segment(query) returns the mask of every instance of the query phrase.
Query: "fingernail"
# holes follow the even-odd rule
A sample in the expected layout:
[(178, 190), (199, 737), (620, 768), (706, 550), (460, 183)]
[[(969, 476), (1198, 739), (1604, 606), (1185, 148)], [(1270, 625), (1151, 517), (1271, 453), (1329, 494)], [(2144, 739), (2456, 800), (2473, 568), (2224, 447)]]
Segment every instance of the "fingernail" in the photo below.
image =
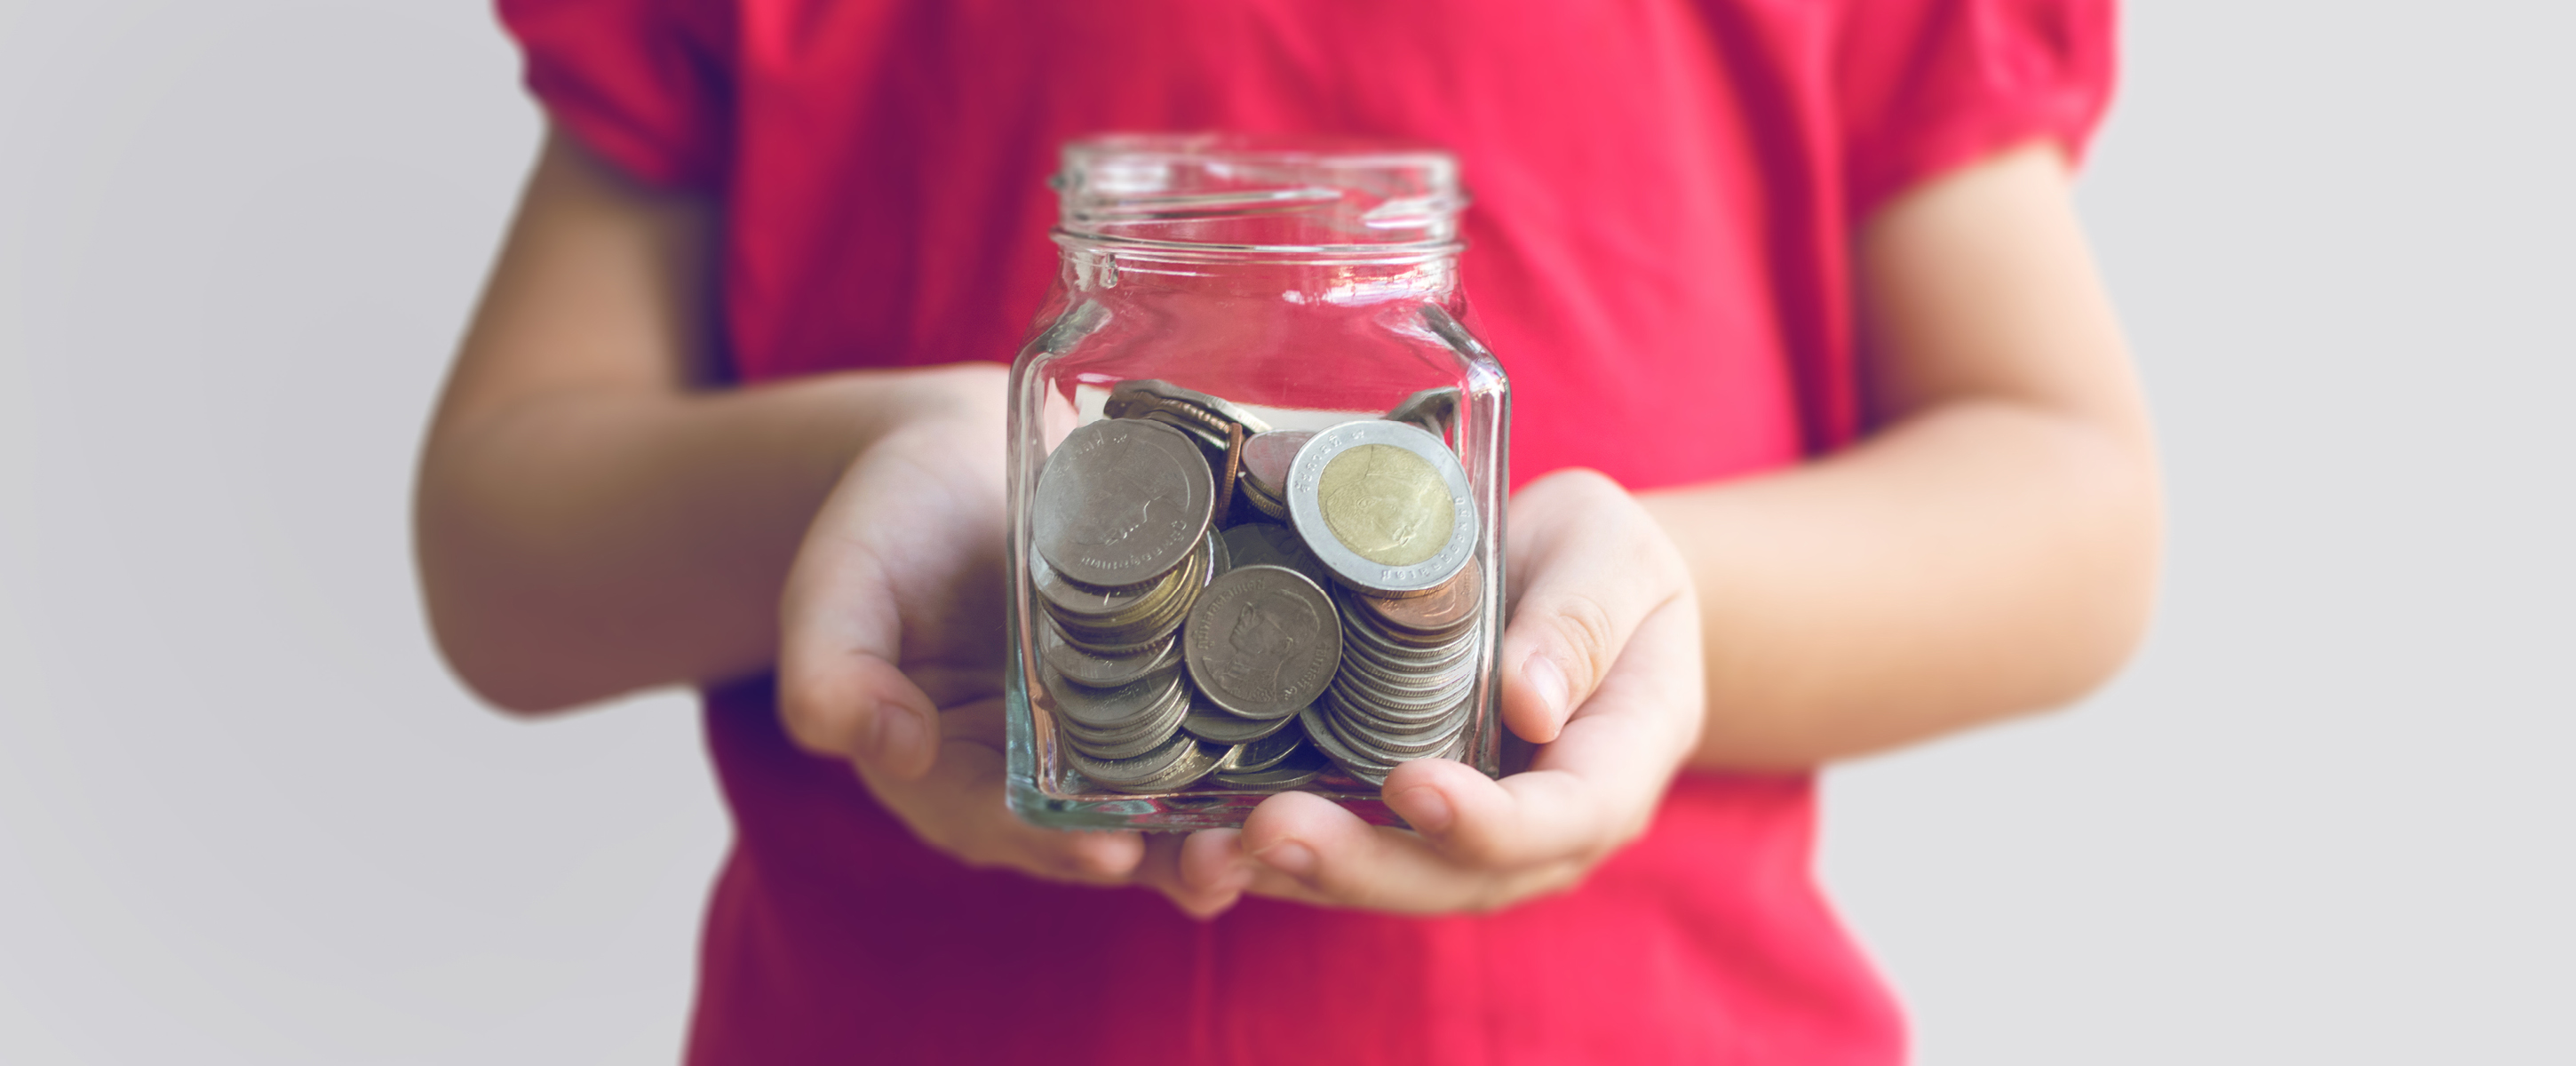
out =
[(1568, 696), (1568, 684), (1562, 669), (1544, 655), (1535, 655), (1526, 661), (1522, 671), (1525, 680), (1539, 696), (1545, 709), (1553, 716), (1562, 718)]
[(1256, 854), (1255, 858), (1274, 869), (1293, 877), (1304, 879), (1312, 874), (1317, 864), (1315, 853), (1310, 848), (1294, 840), (1279, 842)]
[(1424, 786), (1406, 790), (1397, 797), (1390, 797), (1390, 801), (1417, 831), (1425, 833), (1439, 833), (1448, 829), (1453, 820), (1453, 812), (1444, 795), (1435, 788)]
[(910, 710), (898, 704), (884, 703), (878, 708), (863, 757), (879, 765), (917, 745), (920, 739), (920, 725)]

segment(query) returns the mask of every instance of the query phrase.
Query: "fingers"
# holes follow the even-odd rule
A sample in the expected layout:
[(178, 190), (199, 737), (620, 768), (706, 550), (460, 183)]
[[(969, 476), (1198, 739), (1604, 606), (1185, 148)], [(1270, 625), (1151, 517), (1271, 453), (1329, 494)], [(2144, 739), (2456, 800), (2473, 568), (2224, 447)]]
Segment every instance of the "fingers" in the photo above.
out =
[(1192, 833), (1157, 833), (1146, 836), (1144, 857), (1134, 876), (1135, 882), (1163, 893), (1185, 913), (1200, 920), (1212, 919), (1238, 902), (1251, 877), (1250, 865), (1242, 860), (1238, 832), (1232, 830), (1211, 830)]
[[(939, 613), (965, 611), (997, 577), (976, 575), (993, 561), (958, 545), (989, 528), (998, 543), (998, 499), (989, 501), (911, 455), (904, 440), (889, 439), (855, 460), (810, 527), (782, 595), (782, 635), (778, 671), (781, 712), (792, 737), (814, 752), (853, 759), (883, 778), (910, 779), (928, 771), (939, 751), (937, 703), (900, 669), (907, 653), (948, 653), (954, 649), (906, 647), (957, 628)], [(921, 536), (934, 522), (954, 536)], [(981, 693), (943, 693), (951, 701)]]
[(1577, 470), (1552, 475), (1524, 488), (1511, 503), (1509, 556), (1517, 585), (1502, 651), (1502, 709), (1505, 723), (1519, 736), (1534, 743), (1552, 743), (1575, 707), (1582, 707), (1609, 672), (1638, 625), (1650, 613), (1685, 590), (1687, 578), (1678, 554), (1640, 506), (1619, 485), (1596, 473)]
[(975, 866), (1008, 868), (1044, 878), (1094, 884), (1120, 884), (1134, 877), (1147, 851), (1141, 835), (1133, 832), (1072, 832), (1044, 829), (1025, 823), (1008, 810), (1004, 796), (1005, 760), (1000, 747), (1003, 707), (999, 700), (988, 700), (941, 714), (944, 733), (933, 764), (915, 778), (901, 778), (859, 763), (859, 774), (878, 799), (928, 844)]
[[(1497, 781), (1455, 761), (1421, 760), (1399, 766), (1383, 787), (1386, 801), (1416, 832), (1376, 827), (1320, 797), (1293, 793), (1265, 801), (1246, 824), (1241, 845), (1254, 865), (1247, 891), (1327, 905), (1419, 913), (1487, 909), (1567, 887), (1646, 829), (1667, 784), (1696, 742), (1704, 707), (1696, 603), (1684, 587), (1658, 596), (1650, 581), (1631, 589), (1591, 591), (1604, 623), (1563, 644), (1551, 644), (1558, 630), (1522, 636), (1521, 655), (1596, 654), (1578, 641), (1599, 638), (1609, 645), (1581, 690), (1587, 695), (1535, 753), (1528, 771)], [(1549, 548), (1580, 547), (1572, 554), (1538, 556), (1513, 623), (1516, 630), (1549, 605), (1548, 593), (1563, 571), (1609, 581), (1586, 557), (1609, 537), (1563, 524), (1533, 533)]]
[(1331, 801), (1306, 793), (1286, 793), (1263, 802), (1243, 829), (1243, 841), (1252, 865), (1247, 892), (1319, 905), (1418, 914), (1489, 910), (1537, 894), (1572, 886), (1587, 866), (1575, 862), (1557, 861), (1510, 868), (1473, 868), (1445, 856), (1413, 832), (1368, 824)]

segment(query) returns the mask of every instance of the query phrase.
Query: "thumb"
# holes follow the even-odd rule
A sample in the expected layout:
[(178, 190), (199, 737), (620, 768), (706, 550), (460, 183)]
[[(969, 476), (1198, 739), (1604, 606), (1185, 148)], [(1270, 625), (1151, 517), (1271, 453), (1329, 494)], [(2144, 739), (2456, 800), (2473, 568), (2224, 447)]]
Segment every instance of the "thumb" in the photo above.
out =
[(1503, 642), (1503, 713), (1514, 733), (1533, 743), (1550, 743), (1601, 683), (1644, 618), (1678, 591), (1671, 549), (1634, 499), (1611, 480), (1591, 471), (1560, 472), (1528, 485), (1514, 497), (1509, 528), (1515, 575), (1520, 581)]
[(851, 759), (870, 772), (910, 782), (929, 772), (941, 740), (937, 704), (896, 665), (902, 661), (903, 621), (887, 555), (870, 541), (869, 527), (858, 519), (879, 509), (867, 479), (856, 468), (818, 514), (791, 569), (782, 598), (778, 684), (780, 712), (788, 732), (799, 745), (818, 754)]

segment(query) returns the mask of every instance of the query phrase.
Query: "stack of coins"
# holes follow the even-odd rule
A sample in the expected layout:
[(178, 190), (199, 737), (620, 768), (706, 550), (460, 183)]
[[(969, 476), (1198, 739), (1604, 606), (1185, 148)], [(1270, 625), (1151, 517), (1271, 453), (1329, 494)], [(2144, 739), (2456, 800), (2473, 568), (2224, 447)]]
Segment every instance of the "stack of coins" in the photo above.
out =
[(1304, 713), (1305, 727), (1313, 742), (1354, 778), (1380, 785), (1397, 764), (1417, 758), (1462, 757), (1477, 707), (1475, 689), (1486, 660), (1480, 653), (1485, 582), (1474, 560), (1480, 525), (1463, 469), (1443, 441), (1414, 424), (1360, 420), (1323, 430), (1299, 449), (1288, 478), (1290, 513), (1305, 542), (1340, 587), (1335, 601), (1345, 637), (1342, 667), (1323, 702)]
[(1197, 446), (1182, 432), (1159, 422), (1121, 418), (1078, 427), (1059, 446), (1041, 475), (1035, 500), (1031, 581), (1044, 617), (1035, 640), (1043, 682), (1056, 703), (1058, 725), (1075, 767), (1104, 786), (1152, 792), (1185, 785), (1213, 770), (1213, 758), (1198, 758), (1195, 741), (1175, 742), (1192, 694), (1179, 661), (1178, 634), (1200, 592), (1224, 564), (1222, 539), (1208, 535), (1214, 512), (1214, 480)]
[[(1119, 382), (1103, 408), (1110, 418), (1076, 428), (1047, 460), (1032, 503), (1031, 583), (1042, 614), (1034, 649), (1069, 765), (1102, 788), (1134, 793), (1175, 791), (1206, 779), (1220, 787), (1271, 792), (1300, 786), (1333, 767), (1374, 786), (1410, 758), (1462, 756), (1476, 711), (1484, 579), (1474, 559), (1479, 523), (1463, 470), (1444, 442), (1413, 423), (1364, 419), (1319, 432), (1277, 431), (1229, 401), (1153, 379)], [(1454, 389), (1444, 410), (1418, 396), (1404, 406), (1454, 419)]]

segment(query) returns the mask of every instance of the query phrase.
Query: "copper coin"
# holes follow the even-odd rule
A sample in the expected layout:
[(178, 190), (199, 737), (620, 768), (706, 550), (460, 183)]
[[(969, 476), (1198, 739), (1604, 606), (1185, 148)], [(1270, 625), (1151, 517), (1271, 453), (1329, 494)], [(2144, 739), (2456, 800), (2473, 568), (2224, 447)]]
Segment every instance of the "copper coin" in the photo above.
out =
[(1393, 627), (1421, 634), (1447, 633), (1473, 620), (1483, 606), (1484, 590), (1482, 567), (1471, 563), (1442, 585), (1419, 595), (1403, 597), (1388, 597), (1360, 593), (1352, 597), (1375, 618)]

